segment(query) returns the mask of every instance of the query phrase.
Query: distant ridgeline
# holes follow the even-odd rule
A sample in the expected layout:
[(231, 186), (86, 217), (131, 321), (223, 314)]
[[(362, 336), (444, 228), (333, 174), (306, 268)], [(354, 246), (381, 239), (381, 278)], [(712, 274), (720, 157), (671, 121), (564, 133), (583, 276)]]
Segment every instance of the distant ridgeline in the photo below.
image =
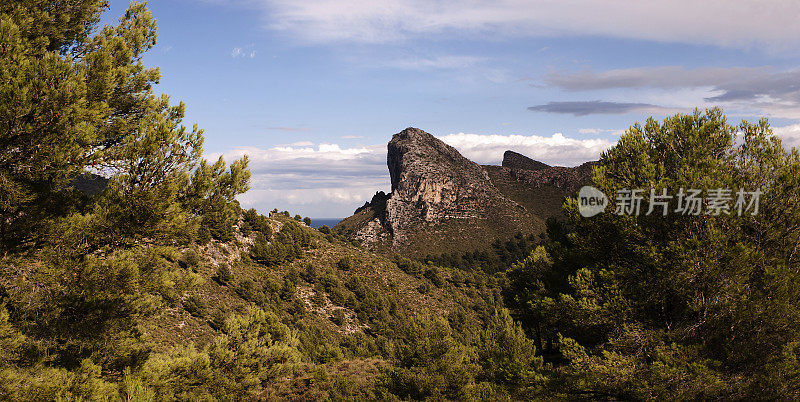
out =
[(517, 234), (527, 237), (536, 236), (544, 232), (546, 220), (551, 217), (560, 217), (563, 198), (575, 192), (584, 184), (589, 182), (594, 161), (575, 167), (553, 167), (512, 151), (505, 151), (502, 166), (479, 165), (462, 156), (458, 151), (428, 133), (415, 128), (408, 128), (394, 135), (388, 146), (388, 166), (391, 178), (391, 193), (379, 192), (351, 216), (336, 224), (335, 231), (376, 251), (393, 251), (409, 256), (418, 257), (489, 249), (492, 243), (509, 240)]

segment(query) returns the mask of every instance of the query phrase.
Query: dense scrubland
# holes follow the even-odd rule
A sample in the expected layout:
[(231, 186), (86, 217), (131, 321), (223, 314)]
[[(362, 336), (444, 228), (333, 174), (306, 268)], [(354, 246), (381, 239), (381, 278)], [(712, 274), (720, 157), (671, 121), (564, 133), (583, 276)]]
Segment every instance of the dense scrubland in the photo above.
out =
[(156, 42), (156, 24), (144, 4), (133, 4), (115, 26), (96, 26), (106, 3), (102, 0), (56, 1), (19, 0), (0, 3), (0, 397), (11, 400), (363, 400), (674, 399), (794, 399), (800, 397), (800, 157), (773, 137), (767, 121), (730, 126), (718, 108), (633, 125), (593, 168), (593, 184), (609, 195), (622, 188), (763, 188), (759, 214), (579, 217), (576, 198), (564, 198), (562, 219), (548, 219), (546, 235), (533, 237), (512, 233), (481, 250), (411, 259), (393, 253), (374, 254), (326, 227), (313, 229), (296, 215), (243, 210), (234, 198), (249, 188), (248, 160), (207, 162), (202, 156), (203, 131), (183, 127), (184, 105), (153, 93), (159, 69), (145, 67), (140, 59)]

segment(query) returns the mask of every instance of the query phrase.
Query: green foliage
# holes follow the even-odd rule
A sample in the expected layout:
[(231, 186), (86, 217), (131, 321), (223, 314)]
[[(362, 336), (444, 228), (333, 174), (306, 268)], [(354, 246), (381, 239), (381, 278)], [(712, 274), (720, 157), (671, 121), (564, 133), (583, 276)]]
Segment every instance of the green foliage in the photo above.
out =
[(208, 322), (211, 327), (216, 330), (220, 331), (224, 329), (225, 323), (227, 316), (224, 311), (218, 308), (214, 312), (211, 316)]
[(136, 324), (139, 319), (150, 316), (165, 306), (176, 305), (182, 295), (200, 284), (201, 280), (197, 274), (182, 269), (166, 257), (172, 258), (168, 249), (141, 247), (127, 251), (121, 251), (104, 257), (90, 256), (78, 261), (72, 261), (55, 255), (42, 261), (38, 269), (26, 278), (19, 270), (27, 269), (23, 264), (6, 272), (13, 281), (6, 283), (15, 289), (9, 295), (15, 310), (16, 319), (25, 324), (25, 332), (43, 348), (47, 349), (47, 360), (67, 367), (75, 367), (84, 359), (89, 358), (105, 367), (121, 369), (125, 366), (140, 364), (147, 356), (150, 347), (141, 340)]
[(425, 316), (413, 318), (402, 330), (398, 337), (394, 357), (396, 364), (384, 371), (378, 381), (378, 386), (402, 399), (422, 400), (428, 398), (437, 398), (458, 399), (462, 397), (466, 387), (474, 381), (473, 374), (477, 369), (474, 352), (456, 340), (448, 323), (444, 319)]
[(226, 286), (231, 283), (234, 279), (232, 272), (227, 263), (221, 263), (217, 269), (216, 274), (216, 280), (222, 285)]
[(347, 322), (347, 318), (345, 313), (343, 309), (336, 309), (333, 313), (331, 319), (332, 322), (337, 325), (342, 325), (346, 323)]
[(249, 279), (240, 281), (235, 290), (237, 294), (241, 297), (246, 300), (257, 304), (263, 302), (263, 295), (260, 290), (254, 282)]
[[(8, 250), (31, 247), (46, 241), (80, 248), (76, 252), (91, 252), (109, 244), (127, 243), (143, 238), (177, 240), (192, 238), (199, 222), (227, 209), (234, 196), (246, 190), (249, 179), (246, 159), (235, 162), (227, 173), (221, 160), (212, 167), (202, 160), (202, 129), (187, 130), (182, 124), (185, 108), (184, 104), (170, 105), (169, 97), (154, 95), (152, 86), (160, 79), (158, 68), (145, 68), (141, 58), (156, 44), (156, 24), (145, 5), (133, 3), (118, 24), (94, 31), (105, 1), (78, 1), (49, 8), (47, 13), (36, 2), (12, 1), (0, 8), (0, 43), (4, 43), (0, 63), (0, 119), (7, 122), (0, 131), (3, 145), (0, 149), (0, 226), (0, 246)], [(73, 187), (74, 180), (85, 175), (87, 169), (100, 169), (111, 176), (104, 190), (95, 196), (82, 198)], [(218, 225), (210, 225), (215, 235)]]
[(225, 334), (216, 338), (205, 350), (199, 351), (192, 345), (178, 349), (169, 354), (153, 356), (142, 369), (142, 377), (155, 393), (158, 400), (191, 400), (218, 398), (223, 399), (248, 399), (257, 398), (267, 385), (279, 377), (292, 372), (300, 362), (300, 355), (297, 350), (298, 342), (296, 334), (278, 320), (274, 314), (258, 309), (252, 309), (242, 316), (229, 318), (225, 325)]
[(758, 215), (709, 215), (625, 216), (606, 214), (587, 219), (579, 217), (575, 198), (564, 203), (569, 225), (550, 225), (552, 242), (518, 265), (509, 274), (511, 287), (506, 297), (519, 311), (527, 327), (536, 333), (539, 344), (553, 346), (544, 355), (558, 353), (569, 362), (558, 371), (567, 393), (625, 399), (787, 399), (798, 394), (790, 385), (775, 386), (774, 375), (792, 371), (792, 345), (800, 336), (798, 255), (792, 251), (800, 240), (800, 174), (800, 159), (796, 151), (786, 152), (765, 121), (730, 126), (718, 108), (632, 126), (614, 148), (604, 153), (594, 173), (594, 185), (612, 197), (618, 189), (652, 188), (669, 190), (673, 195), (679, 188), (764, 190)]
[(205, 300), (201, 296), (197, 295), (191, 295), (184, 301), (183, 305), (187, 312), (196, 317), (205, 317), (207, 313), (208, 306)]
[(337, 268), (344, 271), (348, 271), (353, 268), (353, 262), (351, 257), (350, 256), (347, 256), (343, 257), (337, 261)]
[[(153, 345), (142, 333), (140, 323), (176, 305), (203, 282), (198, 274), (182, 267), (196, 268), (201, 260), (193, 249), (181, 257), (174, 246), (184, 246), (194, 240), (225, 239), (240, 210), (233, 198), (247, 189), (250, 176), (246, 158), (227, 166), (221, 160), (211, 166), (202, 159), (203, 130), (182, 125), (186, 107), (152, 91), (161, 76), (157, 68), (144, 67), (143, 57), (156, 44), (156, 23), (143, 3), (133, 3), (115, 25), (96, 27), (108, 2), (95, 0), (52, 2), (13, 0), (0, 4), (0, 118), (4, 123), (0, 129), (0, 248), (3, 254), (2, 302), (13, 314), (0, 316), (3, 352), (2, 399), (61, 400), (113, 400), (121, 396), (141, 400), (154, 399), (150, 385), (135, 372), (151, 357)], [(187, 309), (202, 316), (202, 300), (194, 296), (185, 301)], [(90, 174), (99, 171), (107, 177)]]
[(250, 257), (254, 261), (267, 266), (271, 266), (293, 261), (296, 259), (301, 258), (304, 254), (303, 250), (311, 245), (311, 239), (309, 234), (299, 225), (292, 221), (286, 221), (280, 231), (274, 238), (272, 242), (263, 234), (257, 235), (255, 242), (250, 251)]
[(491, 383), (508, 386), (513, 392), (517, 392), (523, 388), (535, 386), (537, 382), (543, 382), (545, 377), (540, 374), (543, 368), (542, 358), (536, 355), (536, 348), (533, 341), (527, 338), (521, 326), (513, 321), (508, 311), (504, 309), (495, 313), (489, 320), (481, 336), (478, 351), (478, 360), (482, 367), (481, 377)]
[(488, 273), (494, 273), (502, 271), (506, 269), (514, 263), (525, 258), (533, 249), (538, 241), (535, 235), (524, 236), (520, 233), (518, 233), (504, 243), (499, 240), (493, 242), (489, 251), (479, 251), (467, 252), (459, 255), (454, 253), (438, 255), (427, 255), (422, 261), (437, 266), (455, 268), (462, 270), (473, 270), (477, 269), (482, 270)]
[(272, 232), (271, 227), (266, 217), (257, 213), (255, 209), (251, 208), (251, 209), (243, 211), (242, 215), (243, 219), (243, 225), (242, 230), (245, 235), (249, 235), (249, 231), (255, 231), (263, 235), (268, 241), (272, 236)]
[(199, 255), (195, 249), (189, 249), (183, 254), (182, 259), (182, 265), (191, 269), (195, 270), (199, 267), (201, 260)]
[(205, 245), (209, 243), (210, 242), (212, 237), (210, 232), (208, 228), (204, 226), (200, 226), (198, 229), (196, 239), (199, 245)]

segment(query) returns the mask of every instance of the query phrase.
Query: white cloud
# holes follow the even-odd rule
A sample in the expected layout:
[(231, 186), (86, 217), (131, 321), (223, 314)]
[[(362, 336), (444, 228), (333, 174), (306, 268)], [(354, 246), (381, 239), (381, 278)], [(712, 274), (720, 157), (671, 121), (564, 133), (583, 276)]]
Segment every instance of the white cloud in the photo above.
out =
[(432, 35), (446, 35), (462, 37), (466, 34), (484, 35), (529, 36), (594, 35), (665, 42), (693, 43), (742, 48), (769, 47), (774, 49), (797, 48), (800, 43), (800, 2), (792, 0), (741, 0), (734, 2), (723, 0), (672, 0), (668, 1), (584, 0), (539, 1), (523, 0), (443, 0), (439, 1), (409, 0), (367, 2), (360, 0), (242, 0), (248, 3), (263, 6), (268, 13), (269, 27), (312, 42), (348, 41), (366, 43), (385, 43)]
[(231, 52), (231, 58), (248, 58), (253, 59), (256, 55), (256, 51), (251, 49), (252, 45), (245, 47), (235, 47)]
[(458, 69), (470, 67), (487, 60), (481, 57), (454, 55), (447, 55), (445, 56), (438, 56), (429, 58), (417, 57), (413, 57), (399, 58), (377, 63), (372, 66), (385, 67), (406, 70), (452, 69)]
[(459, 150), (466, 157), (476, 162), (484, 164), (500, 164), (504, 151), (512, 150), (534, 159), (551, 165), (568, 166), (574, 166), (584, 162), (599, 159), (601, 152), (613, 146), (613, 142), (603, 139), (579, 139), (569, 138), (560, 133), (554, 134), (550, 137), (532, 135), (528, 136), (520, 135), (488, 135), (459, 133), (438, 137), (443, 141)]
[[(299, 141), (290, 145), (267, 148), (245, 147), (237, 148), (225, 153), (226, 160), (235, 160), (246, 154), (250, 159), (250, 169), (253, 175), (251, 190), (239, 197), (244, 207), (255, 207), (261, 211), (266, 211), (276, 208), (313, 217), (342, 217), (351, 215), (354, 209), (370, 199), (377, 190), (388, 191), (390, 186), (389, 176), (386, 164), (386, 148), (384, 144), (371, 146), (347, 147), (329, 143), (314, 144), (309, 141)], [(468, 159), (484, 164), (500, 164), (504, 151), (512, 150), (549, 164), (572, 166), (586, 161), (598, 159), (601, 152), (614, 144), (606, 140), (598, 139), (581, 140), (564, 137), (560, 132), (549, 137), (514, 135), (487, 135), (458, 133), (437, 137), (459, 150)], [(207, 157), (212, 160), (218, 158), (220, 154), (212, 154)]]
[(575, 72), (553, 71), (545, 76), (544, 81), (548, 86), (574, 92), (613, 90), (648, 91), (653, 92), (652, 99), (661, 104), (671, 100), (677, 104), (701, 106), (721, 105), (737, 114), (750, 115), (766, 115), (774, 117), (800, 118), (800, 69), (779, 70), (769, 67), (706, 67), (690, 69), (679, 66), (662, 66), (658, 67), (618, 69), (596, 72), (589, 70)]
[(773, 127), (773, 133), (782, 139), (782, 142), (785, 148), (789, 148), (794, 147), (800, 150), (800, 124), (791, 125), (782, 127)]
[[(289, 145), (272, 147), (267, 149), (252, 147), (237, 148), (225, 153), (226, 160), (233, 160), (245, 155), (249, 155), (252, 177), (251, 190), (239, 197), (244, 207), (254, 207), (263, 212), (276, 208), (314, 217), (348, 217), (356, 207), (369, 200), (377, 190), (388, 190), (390, 182), (386, 165), (385, 146), (356, 147), (350, 148), (328, 143), (316, 144), (309, 141), (299, 141)], [(220, 155), (209, 155), (210, 160)]]

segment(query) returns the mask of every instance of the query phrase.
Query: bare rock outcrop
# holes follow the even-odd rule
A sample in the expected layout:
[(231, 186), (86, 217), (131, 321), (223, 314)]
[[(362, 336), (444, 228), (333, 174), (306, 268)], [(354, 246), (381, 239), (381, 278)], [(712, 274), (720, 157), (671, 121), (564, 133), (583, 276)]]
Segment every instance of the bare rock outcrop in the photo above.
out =
[(464, 157), (456, 150), (430, 134), (416, 128), (408, 128), (394, 135), (388, 146), (387, 162), (391, 179), (391, 194), (377, 193), (373, 200), (357, 210), (355, 215), (342, 221), (336, 228), (366, 245), (377, 242), (393, 250), (414, 254), (450, 252), (484, 248), (495, 239), (510, 237), (519, 232), (530, 233), (542, 226), (542, 222), (528, 213), (525, 208), (505, 196), (496, 188), (488, 174), (481, 166)]
[(520, 170), (536, 171), (550, 168), (550, 166), (544, 163), (532, 159), (516, 152), (509, 150), (504, 152), (503, 158), (501, 166), (506, 168)]

